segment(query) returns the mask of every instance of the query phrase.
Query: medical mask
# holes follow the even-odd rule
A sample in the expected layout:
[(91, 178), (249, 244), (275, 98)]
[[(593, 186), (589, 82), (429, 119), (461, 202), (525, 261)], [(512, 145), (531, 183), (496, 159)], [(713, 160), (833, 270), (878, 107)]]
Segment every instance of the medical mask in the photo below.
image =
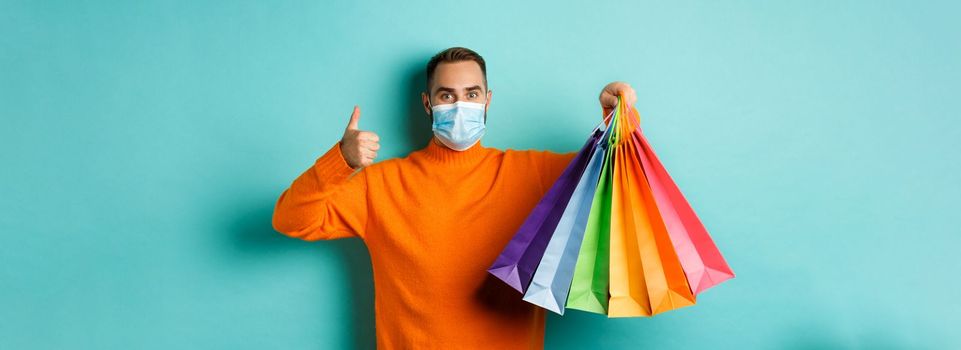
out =
[(452, 104), (444, 104), (431, 107), (433, 120), (432, 130), (435, 136), (447, 147), (457, 151), (467, 150), (477, 143), (484, 134), (486, 129), (485, 120), (486, 115), (485, 104), (459, 101)]

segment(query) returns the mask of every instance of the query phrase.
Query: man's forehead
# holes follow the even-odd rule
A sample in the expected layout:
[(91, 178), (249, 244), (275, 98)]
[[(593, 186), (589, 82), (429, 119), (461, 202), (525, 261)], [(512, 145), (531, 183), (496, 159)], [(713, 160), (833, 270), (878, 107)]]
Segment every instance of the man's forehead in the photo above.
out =
[(484, 88), (484, 75), (477, 63), (473, 61), (460, 61), (456, 62), (443, 62), (436, 67), (433, 77), (434, 91), (441, 87), (458, 90), (463, 90), (478, 86)]

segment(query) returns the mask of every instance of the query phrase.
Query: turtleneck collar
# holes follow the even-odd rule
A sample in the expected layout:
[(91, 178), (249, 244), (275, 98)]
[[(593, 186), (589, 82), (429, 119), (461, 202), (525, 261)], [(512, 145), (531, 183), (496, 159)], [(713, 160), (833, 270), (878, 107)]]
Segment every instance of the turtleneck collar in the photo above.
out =
[(437, 138), (432, 136), (427, 146), (420, 150), (424, 157), (434, 162), (453, 165), (467, 165), (476, 163), (488, 153), (489, 148), (483, 146), (480, 140), (475, 144), (466, 150), (462, 151), (457, 151), (449, 148), (441, 143)]

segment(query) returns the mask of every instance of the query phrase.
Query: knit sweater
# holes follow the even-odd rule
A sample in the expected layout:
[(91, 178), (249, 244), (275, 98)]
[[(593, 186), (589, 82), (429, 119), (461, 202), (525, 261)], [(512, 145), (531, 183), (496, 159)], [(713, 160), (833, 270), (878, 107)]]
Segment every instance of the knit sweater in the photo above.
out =
[(427, 146), (404, 157), (384, 160), (355, 172), (346, 162), (337, 143), (321, 156), (279, 196), (273, 216), (273, 227), (284, 235), (310, 241), (355, 237), (362, 239), (370, 253), (375, 290), (375, 326), (378, 349), (539, 349), (543, 347), (545, 311), (524, 301), (519, 293), (489, 275), (486, 271), (536, 204), (576, 154), (529, 150), (500, 150), (477, 144), (464, 151), (450, 150), (433, 137)]

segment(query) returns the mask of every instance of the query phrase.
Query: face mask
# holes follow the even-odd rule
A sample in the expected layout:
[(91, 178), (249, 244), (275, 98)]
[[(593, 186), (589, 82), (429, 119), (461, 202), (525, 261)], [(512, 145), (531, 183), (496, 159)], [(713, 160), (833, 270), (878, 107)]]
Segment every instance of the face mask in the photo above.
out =
[(447, 147), (457, 151), (463, 151), (471, 147), (478, 142), (485, 132), (485, 104), (459, 101), (452, 104), (444, 104), (431, 107), (433, 120), (432, 130), (435, 136)]

